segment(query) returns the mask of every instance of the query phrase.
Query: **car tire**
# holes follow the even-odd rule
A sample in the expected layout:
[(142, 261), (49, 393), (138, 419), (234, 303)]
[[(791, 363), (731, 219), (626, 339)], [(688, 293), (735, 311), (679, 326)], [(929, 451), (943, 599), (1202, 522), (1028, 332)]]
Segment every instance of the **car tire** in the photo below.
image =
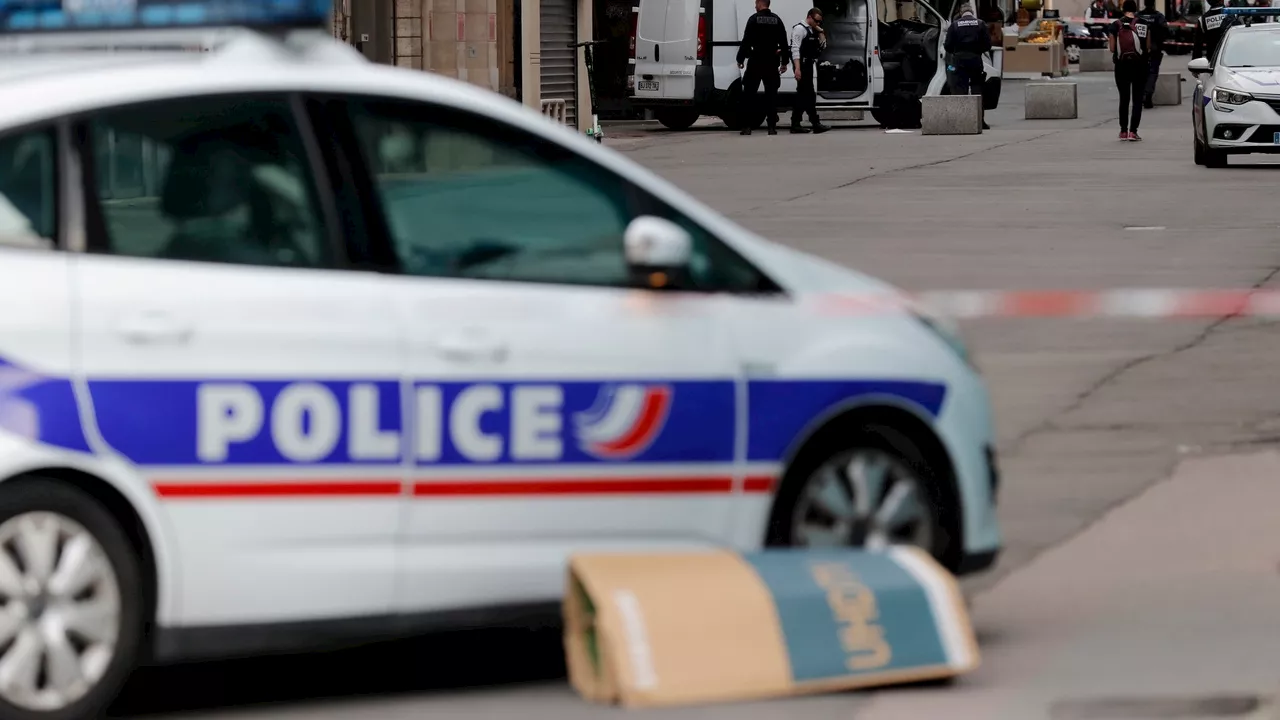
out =
[[(0, 484), (0, 559), (6, 567), (20, 569), (23, 592), (14, 587), (7, 596), (0, 587), (0, 613), (22, 613), (26, 619), (17, 622), (13, 641), (0, 644), (0, 671), (9, 663), (16, 668), (35, 667), (30, 684), (23, 689), (0, 688), (0, 716), (8, 720), (79, 720), (103, 715), (137, 662), (145, 631), (146, 596), (143, 589), (141, 563), (134, 546), (111, 514), (95, 498), (65, 482), (26, 476)], [(37, 581), (30, 570), (37, 564), (55, 570), (46, 582)], [(53, 678), (52, 664), (56, 655), (64, 661), (67, 681)], [(57, 652), (49, 652), (54, 639), (60, 647)], [(79, 571), (70, 573), (71, 563), (78, 563)], [(20, 663), (20, 650), (30, 662)], [(47, 616), (54, 622), (40, 623)]]
[[(811, 440), (789, 466), (781, 482), (771, 514), (765, 543), (767, 547), (877, 547), (887, 543), (920, 545), (954, 573), (964, 552), (960, 537), (960, 506), (951, 485), (949, 468), (935, 467), (908, 435), (884, 424), (847, 422), (830, 425)], [(877, 522), (874, 516), (892, 506), (898, 507), (897, 522)]]
[(1228, 154), (1224, 151), (1220, 150), (1216, 150), (1210, 146), (1204, 145), (1203, 152), (1204, 165), (1209, 168), (1219, 169), (1228, 167)]
[(656, 111), (655, 115), (660, 124), (671, 130), (685, 130), (691, 127), (699, 118), (701, 114), (694, 108), (665, 108)]

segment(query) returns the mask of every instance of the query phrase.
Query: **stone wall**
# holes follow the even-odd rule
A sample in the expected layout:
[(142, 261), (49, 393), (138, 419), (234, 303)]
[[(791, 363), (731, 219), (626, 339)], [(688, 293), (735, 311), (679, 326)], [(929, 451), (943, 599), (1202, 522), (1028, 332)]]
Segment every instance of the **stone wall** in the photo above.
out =
[(498, 0), (395, 0), (396, 65), (424, 69), (468, 82), (493, 91), (499, 91)]

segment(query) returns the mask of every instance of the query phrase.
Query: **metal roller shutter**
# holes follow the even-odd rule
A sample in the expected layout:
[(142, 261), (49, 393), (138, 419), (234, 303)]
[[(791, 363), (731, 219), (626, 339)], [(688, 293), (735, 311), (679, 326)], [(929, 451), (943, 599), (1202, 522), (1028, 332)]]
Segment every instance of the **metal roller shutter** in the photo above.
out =
[(577, 127), (576, 110), (577, 84), (577, 49), (568, 46), (576, 41), (576, 0), (540, 0), (541, 99), (562, 99), (566, 102), (567, 122), (571, 127)]

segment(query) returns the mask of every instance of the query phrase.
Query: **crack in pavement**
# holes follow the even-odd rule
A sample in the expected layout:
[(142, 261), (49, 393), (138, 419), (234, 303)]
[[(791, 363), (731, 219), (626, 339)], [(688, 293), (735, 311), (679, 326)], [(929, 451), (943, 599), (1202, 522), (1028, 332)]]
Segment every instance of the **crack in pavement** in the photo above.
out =
[[(1012, 454), (1018, 452), (1027, 441), (1046, 432), (1051, 432), (1065, 429), (1055, 422), (1060, 418), (1080, 409), (1097, 393), (1118, 381), (1128, 372), (1154, 361), (1171, 357), (1195, 348), (1204, 343), (1225, 324), (1244, 315), (1237, 313), (1232, 313), (1218, 317), (1207, 325), (1194, 337), (1170, 349), (1141, 356), (1130, 360), (1116, 367), (1076, 396), (1067, 406), (1039, 424), (1018, 435), (1010, 444), (1006, 452)], [(1280, 274), (1280, 265), (1270, 269), (1265, 276), (1250, 286), (1249, 291), (1256, 291), (1261, 289)]]
[[(1025, 545), (1016, 565), (998, 565), (987, 573), (977, 576), (979, 585), (974, 592), (974, 601), (993, 589), (1010, 575), (1031, 564), (1046, 552), (1084, 534), (1103, 521), (1114, 511), (1172, 478), (1174, 469), (1183, 461), (1186, 453), (1174, 452), (1164, 463), (1159, 463), (1159, 474), (1153, 473), (1154, 479), (1133, 494), (1117, 497), (1097, 512), (1092, 518), (1059, 537)], [(1109, 372), (1074, 399), (1067, 407), (1016, 438), (1002, 454), (1015, 455), (1029, 439), (1045, 433), (1073, 430), (1070, 426), (1059, 426), (1055, 420), (1082, 407), (1097, 393), (1122, 379), (1126, 373), (1151, 362), (1172, 357), (1202, 345), (1229, 321), (1243, 317), (1239, 314), (1228, 314), (1215, 319), (1193, 338), (1168, 350), (1143, 356), (1126, 362)], [(1228, 451), (1246, 447), (1256, 447), (1268, 436), (1262, 435), (1257, 437), (1209, 444), (1209, 448)], [(1280, 275), (1280, 265), (1271, 268), (1264, 277), (1250, 287), (1251, 292), (1258, 290)]]
[(745, 215), (780, 204), (788, 203), (823, 193), (847, 188), (871, 179), (879, 178), (895, 173), (938, 166), (975, 156), (994, 150), (1030, 142), (1066, 132), (1096, 128), (1117, 120), (1116, 116), (1095, 123), (1076, 127), (1062, 128), (1026, 138), (1019, 139), (988, 146), (963, 154), (942, 159), (874, 172), (834, 186), (814, 190), (789, 198), (771, 201), (761, 205), (733, 213), (735, 215)]

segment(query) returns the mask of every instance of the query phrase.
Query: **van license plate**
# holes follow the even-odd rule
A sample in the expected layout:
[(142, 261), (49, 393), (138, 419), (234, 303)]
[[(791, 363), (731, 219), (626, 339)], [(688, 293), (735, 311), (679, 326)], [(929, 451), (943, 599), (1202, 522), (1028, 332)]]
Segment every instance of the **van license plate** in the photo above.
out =
[(655, 92), (659, 90), (659, 81), (640, 80), (637, 84), (637, 89), (640, 91), (650, 91)]

